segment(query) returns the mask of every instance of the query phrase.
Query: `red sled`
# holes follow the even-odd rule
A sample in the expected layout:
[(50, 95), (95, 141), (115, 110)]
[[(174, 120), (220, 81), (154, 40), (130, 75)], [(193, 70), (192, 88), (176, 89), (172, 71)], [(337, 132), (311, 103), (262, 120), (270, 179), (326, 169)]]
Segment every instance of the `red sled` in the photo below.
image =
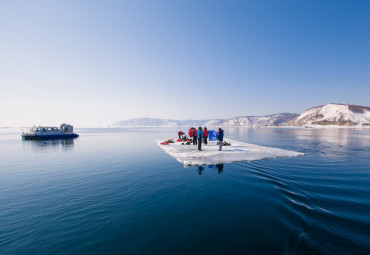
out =
[(163, 145), (169, 145), (169, 143), (167, 142), (163, 142), (159, 144)]

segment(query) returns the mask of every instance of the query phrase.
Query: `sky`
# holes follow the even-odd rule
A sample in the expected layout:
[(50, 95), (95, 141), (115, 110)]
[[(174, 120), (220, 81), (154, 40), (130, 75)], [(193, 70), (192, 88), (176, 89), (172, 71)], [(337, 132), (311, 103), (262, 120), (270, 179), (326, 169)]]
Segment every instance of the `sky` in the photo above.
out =
[(284, 112), (301, 113), (309, 108), (330, 103), (342, 103), (370, 106), (370, 1), (314, 0), (285, 1), (245, 0), (241, 1), (199, 0), (150, 0), (94, 1), (90, 0), (36, 1), (0, 0), (0, 126), (58, 125), (62, 123), (69, 123), (78, 127), (104, 127), (121, 120), (144, 117), (174, 119), (202, 119), (229, 118), (237, 116), (257, 116)]

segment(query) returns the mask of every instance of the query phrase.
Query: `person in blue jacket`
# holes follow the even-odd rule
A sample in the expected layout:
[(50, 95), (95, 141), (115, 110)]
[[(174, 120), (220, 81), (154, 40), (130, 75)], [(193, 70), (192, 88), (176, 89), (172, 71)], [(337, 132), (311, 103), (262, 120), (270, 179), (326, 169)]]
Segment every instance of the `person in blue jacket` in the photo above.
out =
[(222, 149), (222, 146), (224, 134), (224, 132), (220, 127), (217, 132), (217, 136), (216, 137), (219, 141), (219, 151), (223, 150)]
[(198, 146), (198, 150), (202, 150), (201, 149), (202, 138), (204, 134), (201, 127), (199, 127), (197, 132)]

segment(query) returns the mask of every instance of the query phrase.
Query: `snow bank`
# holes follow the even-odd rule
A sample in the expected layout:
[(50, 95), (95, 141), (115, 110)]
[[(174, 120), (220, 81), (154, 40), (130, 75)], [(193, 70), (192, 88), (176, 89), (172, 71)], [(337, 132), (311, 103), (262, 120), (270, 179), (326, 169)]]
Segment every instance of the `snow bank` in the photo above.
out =
[(268, 147), (245, 143), (228, 139), (225, 140), (232, 145), (230, 146), (223, 146), (222, 151), (218, 151), (218, 146), (215, 142), (211, 142), (207, 145), (202, 144), (202, 151), (198, 150), (196, 145), (182, 145), (182, 142), (171, 143), (168, 145), (161, 145), (160, 143), (164, 142), (164, 139), (159, 139), (155, 141), (163, 150), (182, 163), (186, 166), (193, 165), (206, 165), (226, 163), (230, 163), (238, 161), (249, 161), (273, 158), (304, 155), (303, 153)]

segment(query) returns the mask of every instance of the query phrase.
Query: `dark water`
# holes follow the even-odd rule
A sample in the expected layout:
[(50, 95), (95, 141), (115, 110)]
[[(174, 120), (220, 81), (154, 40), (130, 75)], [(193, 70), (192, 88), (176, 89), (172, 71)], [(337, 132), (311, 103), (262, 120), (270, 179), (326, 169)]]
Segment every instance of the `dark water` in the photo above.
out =
[(155, 143), (155, 138), (175, 137), (177, 129), (78, 129), (80, 137), (74, 140), (46, 141), (22, 141), (18, 130), (1, 129), (0, 137), (0, 254), (337, 254), (370, 254), (370, 130), (325, 129), (226, 128), (226, 137), (246, 142), (304, 152), (305, 156), (226, 164), (222, 167), (186, 168), (160, 149)]

